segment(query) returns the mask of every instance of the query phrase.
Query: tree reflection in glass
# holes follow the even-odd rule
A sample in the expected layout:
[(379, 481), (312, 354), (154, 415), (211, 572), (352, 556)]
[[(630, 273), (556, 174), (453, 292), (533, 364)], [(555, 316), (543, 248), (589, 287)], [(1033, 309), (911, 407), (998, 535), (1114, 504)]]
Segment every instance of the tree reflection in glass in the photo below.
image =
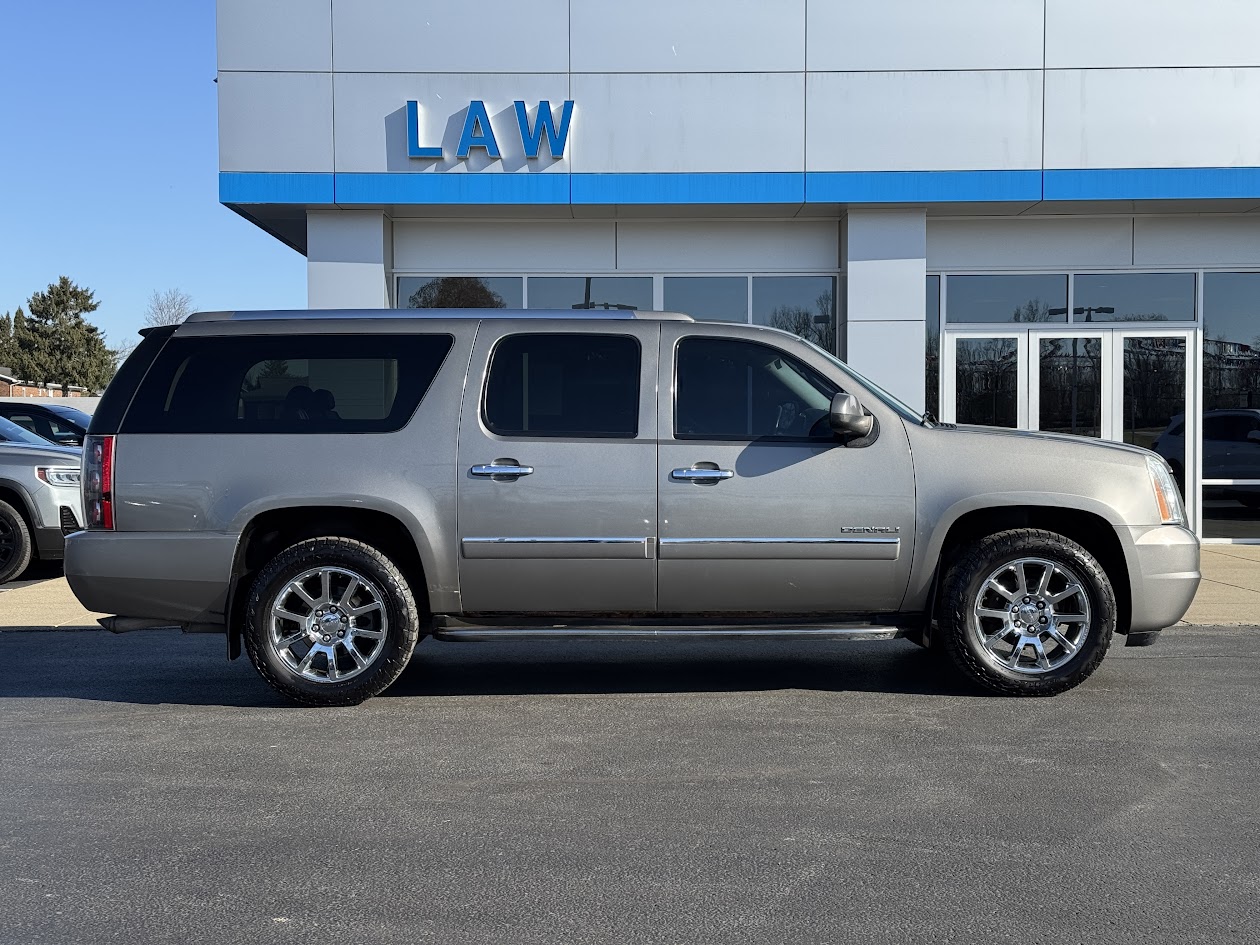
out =
[(958, 338), (956, 342), (956, 413), (958, 422), (1013, 428), (1017, 426), (1018, 382), (1018, 344), (1015, 338)]
[(475, 277), (438, 277), (425, 281), (408, 296), (407, 308), (429, 309), (506, 308), (507, 304), (502, 295), (491, 287), (487, 279)]

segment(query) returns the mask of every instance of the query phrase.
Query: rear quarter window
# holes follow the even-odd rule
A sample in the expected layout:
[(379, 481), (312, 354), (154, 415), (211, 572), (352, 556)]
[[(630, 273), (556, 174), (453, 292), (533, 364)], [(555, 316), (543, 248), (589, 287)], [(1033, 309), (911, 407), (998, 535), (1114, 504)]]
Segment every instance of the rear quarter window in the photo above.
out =
[(359, 433), (395, 431), (409, 421), (437, 374), (454, 342), (447, 334), (410, 334), (402, 335), (312, 335), (172, 338), (146, 377), (122, 424), (122, 433)]

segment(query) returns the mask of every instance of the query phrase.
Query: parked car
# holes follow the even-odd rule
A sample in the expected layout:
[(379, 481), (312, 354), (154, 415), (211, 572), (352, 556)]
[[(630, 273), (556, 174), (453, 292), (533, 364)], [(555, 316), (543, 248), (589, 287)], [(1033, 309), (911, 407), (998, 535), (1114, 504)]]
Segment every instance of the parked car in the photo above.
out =
[(75, 407), (54, 403), (42, 403), (29, 399), (15, 401), (0, 401), (0, 418), (5, 418), (57, 445), (68, 446), (81, 446), (91, 418), (89, 414)]
[(66, 573), (76, 596), (115, 630), (174, 624), (226, 633), (230, 658), (244, 645), (258, 671), (276, 689), (308, 705), (353, 704), (381, 691), (400, 675), (422, 634), (453, 641), (580, 639), (910, 639), (947, 654), (965, 674), (998, 692), (1033, 696), (1066, 691), (1095, 671), (1116, 632), (1143, 646), (1184, 614), (1199, 583), (1199, 548), (1167, 464), (1149, 450), (1070, 437), (933, 423), (821, 349), (786, 332), (662, 313), (468, 311), (400, 315), (384, 311), (205, 313), (148, 333), (107, 389), (89, 428), (84, 467), (87, 528), (68, 539)]
[[(1202, 420), (1202, 462), (1204, 479), (1260, 480), (1260, 409), (1230, 408), (1205, 411)], [(1152, 448), (1167, 460), (1179, 484), (1184, 488), (1185, 444), (1185, 419), (1183, 413), (1172, 418), (1168, 428), (1152, 443)], [(1204, 486), (1204, 497), (1208, 499), (1232, 499), (1250, 508), (1260, 508), (1260, 486)]]
[(0, 417), (0, 585), (22, 574), (33, 558), (55, 561), (63, 556), (63, 535), (79, 528), (83, 520), (80, 486), (80, 449), (56, 446)]

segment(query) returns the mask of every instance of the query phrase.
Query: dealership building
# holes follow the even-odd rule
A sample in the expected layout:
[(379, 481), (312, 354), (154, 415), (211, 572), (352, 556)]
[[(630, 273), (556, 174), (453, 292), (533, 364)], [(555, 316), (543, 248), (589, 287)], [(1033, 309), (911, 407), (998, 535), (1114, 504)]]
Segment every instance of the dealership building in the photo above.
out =
[(390, 0), (218, 0), (220, 201), (307, 257), (309, 307), (633, 307), (787, 328), (829, 347), (905, 401), (949, 420), (1137, 442), (1166, 456), (1183, 484), (1193, 524), (1205, 538), (1260, 539), (1260, 43), (1260, 4), (1245, 0), (695, 0), (482, 0), (474, 5)]

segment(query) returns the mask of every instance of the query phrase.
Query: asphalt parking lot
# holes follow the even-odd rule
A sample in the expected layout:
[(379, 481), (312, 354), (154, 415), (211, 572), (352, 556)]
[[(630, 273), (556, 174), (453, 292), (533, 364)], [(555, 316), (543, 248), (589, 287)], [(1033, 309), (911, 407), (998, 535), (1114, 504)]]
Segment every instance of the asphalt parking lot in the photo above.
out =
[(953, 681), (911, 644), (425, 644), (392, 691), (356, 709), (291, 708), (268, 690), (246, 661), (225, 662), (222, 638), (153, 631), (117, 637), (98, 631), (1, 632), (0, 886), (5, 890), (0, 942), (548, 942), (1253, 942), (1257, 925), (1260, 630), (1179, 626), (1151, 649), (1115, 649), (1084, 687), (1050, 700), (994, 699)]

